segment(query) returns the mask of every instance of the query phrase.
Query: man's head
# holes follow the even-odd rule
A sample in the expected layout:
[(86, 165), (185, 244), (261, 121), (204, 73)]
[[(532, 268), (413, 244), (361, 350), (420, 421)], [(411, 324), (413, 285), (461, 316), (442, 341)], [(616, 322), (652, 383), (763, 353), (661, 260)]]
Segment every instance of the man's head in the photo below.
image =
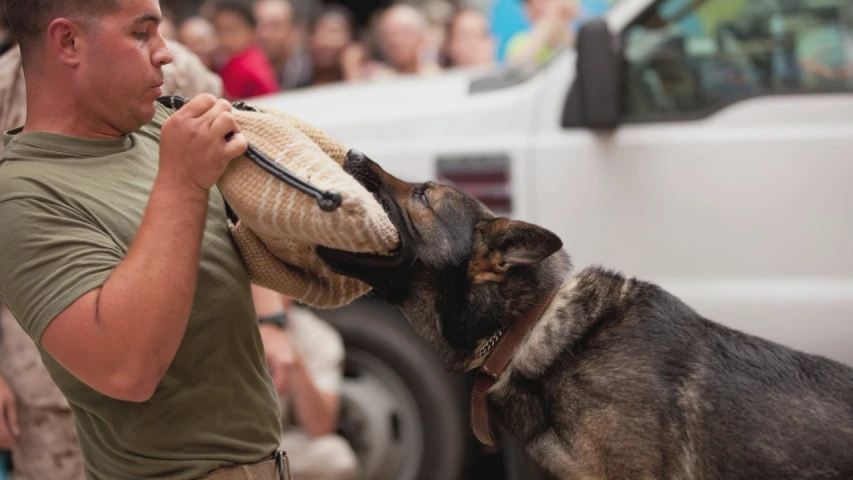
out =
[(178, 30), (178, 37), (179, 41), (188, 47), (191, 51), (197, 55), (208, 68), (215, 70), (216, 66), (215, 58), (218, 47), (218, 38), (214, 27), (208, 20), (199, 16), (197, 17), (191, 17), (183, 21)]
[(379, 44), (387, 60), (395, 70), (403, 72), (413, 72), (419, 67), (421, 50), (427, 38), (428, 24), (424, 14), (411, 5), (400, 4), (390, 7), (382, 16), (379, 23)]
[(160, 93), (159, 87), (163, 82), (162, 67), (173, 60), (158, 27), (162, 18), (158, 0), (6, 0), (7, 17), (20, 43), (28, 86), (39, 86), (40, 96), (62, 103), (61, 107), (74, 110), (64, 113), (74, 115), (96, 126), (94, 134), (111, 135), (136, 131), (154, 116), (154, 102)]
[(242, 2), (238, 1), (228, 1), (219, 3), (214, 22), (218, 34), (220, 47), (227, 55), (232, 56), (242, 52), (255, 44), (256, 40), (255, 30), (257, 25), (256, 20), (251, 8)]
[(257, 20), (257, 38), (260, 45), (274, 64), (279, 64), (285, 61), (291, 52), (294, 42), (294, 10), (292, 4), (287, 0), (258, 0), (253, 7), (254, 16)]
[(450, 24), (449, 31), (447, 51), (451, 64), (455, 67), (466, 67), (492, 65), (495, 61), (495, 43), (490, 31), (488, 18), (481, 12), (474, 9), (464, 9), (457, 13)]
[(568, 21), (576, 15), (578, 7), (577, 0), (525, 0), (525, 6), (527, 14), (530, 20), (535, 23), (545, 18), (550, 15), (556, 15)]
[(327, 70), (339, 68), (341, 55), (345, 48), (353, 41), (354, 31), (354, 22), (352, 14), (344, 7), (337, 5), (332, 5), (324, 9), (316, 18), (311, 26), (310, 49), (314, 68), (320, 70)]

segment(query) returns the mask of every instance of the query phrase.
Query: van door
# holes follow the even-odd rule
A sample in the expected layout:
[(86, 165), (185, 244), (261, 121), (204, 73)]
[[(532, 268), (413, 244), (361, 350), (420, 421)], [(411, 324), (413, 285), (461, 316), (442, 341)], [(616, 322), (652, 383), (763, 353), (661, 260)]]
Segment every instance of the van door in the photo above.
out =
[(826, 355), (853, 365), (853, 194), (853, 2), (842, 0), (668, 0), (656, 2), (620, 32), (624, 61), (621, 127), (606, 133), (560, 124), (563, 106), (551, 99), (541, 102), (543, 125), (535, 140), (535, 188), (527, 188), (532, 195), (532, 220), (554, 229), (563, 239), (578, 268), (597, 263), (661, 284), (705, 315), (719, 322), (803, 350)]

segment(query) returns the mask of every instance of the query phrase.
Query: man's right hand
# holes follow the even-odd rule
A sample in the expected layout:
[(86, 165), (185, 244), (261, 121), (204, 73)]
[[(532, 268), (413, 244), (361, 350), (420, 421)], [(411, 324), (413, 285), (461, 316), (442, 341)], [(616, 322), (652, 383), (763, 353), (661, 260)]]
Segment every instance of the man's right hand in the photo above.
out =
[[(231, 104), (225, 100), (217, 100), (213, 95), (203, 94), (194, 98), (164, 122), (161, 133), (160, 146), (160, 179), (180, 186), (195, 187), (206, 193), (220, 178), (228, 164), (246, 151), (248, 144), (231, 112)], [(229, 139), (224, 138), (231, 132), (235, 134)]]

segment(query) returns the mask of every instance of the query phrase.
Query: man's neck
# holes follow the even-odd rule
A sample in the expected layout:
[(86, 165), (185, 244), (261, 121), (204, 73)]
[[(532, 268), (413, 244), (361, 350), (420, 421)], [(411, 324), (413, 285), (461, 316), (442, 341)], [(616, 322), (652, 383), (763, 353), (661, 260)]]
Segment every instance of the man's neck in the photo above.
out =
[[(112, 139), (120, 137), (125, 134), (108, 123), (99, 120), (89, 113), (87, 106), (81, 104), (81, 99), (69, 95), (56, 85), (51, 85), (34, 80), (27, 82), (27, 116), (23, 132), (45, 132), (87, 139)], [(64, 93), (60, 95), (51, 94), (58, 91)]]

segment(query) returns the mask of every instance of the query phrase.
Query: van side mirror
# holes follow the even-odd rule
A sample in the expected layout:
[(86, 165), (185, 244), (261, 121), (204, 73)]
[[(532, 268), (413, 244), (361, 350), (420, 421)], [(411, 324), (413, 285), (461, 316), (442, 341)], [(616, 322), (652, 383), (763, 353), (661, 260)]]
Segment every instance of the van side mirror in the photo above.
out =
[(581, 28), (577, 41), (577, 82), (580, 104), (581, 122), (583, 126), (594, 129), (615, 129), (621, 120), (622, 82), (622, 63), (621, 48), (616, 37), (612, 35), (605, 19), (597, 18), (588, 22)]

